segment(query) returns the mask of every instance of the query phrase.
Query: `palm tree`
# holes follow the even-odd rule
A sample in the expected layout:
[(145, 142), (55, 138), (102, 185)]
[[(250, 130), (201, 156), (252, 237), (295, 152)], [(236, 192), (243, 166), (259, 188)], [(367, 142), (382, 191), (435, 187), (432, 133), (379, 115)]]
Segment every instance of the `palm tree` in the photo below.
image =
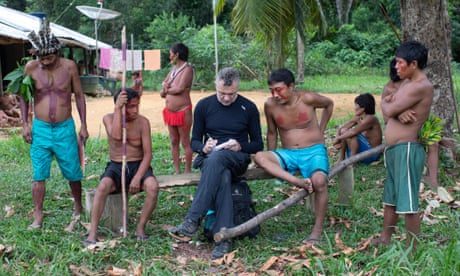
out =
[[(326, 21), (322, 12), (321, 5), (319, 0), (268, 0), (264, 1), (252, 0), (238, 0), (233, 10), (232, 17), (232, 22), (235, 33), (243, 33), (262, 40), (265, 45), (265, 50), (268, 56), (267, 63), (267, 70), (284, 67), (287, 56), (291, 46), (288, 42), (289, 35), (292, 31), (296, 31), (298, 68), (298, 81), (303, 82), (304, 60), (304, 50), (305, 34), (306, 30), (321, 27), (321, 31), (325, 33), (326, 27)], [(215, 12), (217, 14), (222, 10), (225, 0), (217, 0)]]

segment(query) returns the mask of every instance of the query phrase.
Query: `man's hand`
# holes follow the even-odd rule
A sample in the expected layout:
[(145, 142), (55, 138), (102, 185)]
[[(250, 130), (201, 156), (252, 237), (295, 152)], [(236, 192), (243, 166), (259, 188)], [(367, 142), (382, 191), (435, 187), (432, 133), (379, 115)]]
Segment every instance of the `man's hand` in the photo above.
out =
[(229, 139), (227, 142), (223, 143), (216, 147), (216, 150), (225, 149), (233, 151), (241, 151), (241, 146), (237, 140), (233, 139)]
[(26, 123), (23, 127), (23, 138), (25, 142), (30, 144), (32, 143), (31, 130), (29, 125), (27, 124)]
[(89, 136), (89, 134), (86, 126), (81, 126), (79, 133), (79, 137), (82, 142), (83, 145), (86, 145), (86, 142)]
[(206, 154), (211, 153), (209, 152), (213, 151), (217, 144), (218, 140), (212, 138), (208, 138), (208, 139), (203, 147), (202, 152)]
[(121, 91), (117, 98), (115, 105), (115, 107), (121, 109), (126, 103), (127, 105), (128, 99), (127, 92), (125, 91)]
[(416, 122), (417, 119), (415, 115), (416, 113), (416, 112), (410, 109), (405, 111), (399, 115), (398, 114), (398, 119), (401, 123), (406, 124), (412, 123)]
[(130, 183), (129, 188), (129, 193), (134, 194), (135, 194), (141, 191), (140, 186), (141, 179), (134, 176)]

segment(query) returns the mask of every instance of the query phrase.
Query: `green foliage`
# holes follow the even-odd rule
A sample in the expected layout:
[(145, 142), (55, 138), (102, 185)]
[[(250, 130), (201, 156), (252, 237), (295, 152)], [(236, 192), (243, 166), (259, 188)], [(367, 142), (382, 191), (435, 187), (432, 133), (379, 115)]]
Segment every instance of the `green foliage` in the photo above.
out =
[[(151, 238), (143, 243), (136, 242), (129, 234), (127, 238), (117, 238), (115, 233), (101, 227), (100, 232), (106, 240), (117, 240), (116, 246), (91, 253), (84, 251), (81, 242), (88, 234), (83, 225), (77, 225), (73, 234), (62, 230), (70, 222), (73, 206), (72, 197), (65, 179), (61, 175), (59, 168), (54, 161), (45, 196), (45, 217), (42, 231), (24, 231), (31, 220), (29, 213), (33, 208), (30, 186), (32, 171), (29, 154), (29, 147), (19, 134), (9, 139), (0, 140), (1, 165), (0, 176), (0, 206), (14, 208), (14, 214), (8, 218), (3, 211), (0, 217), (1, 245), (14, 247), (11, 253), (2, 252), (3, 264), (0, 268), (0, 275), (72, 275), (71, 265), (84, 268), (94, 275), (105, 274), (106, 267), (111, 266), (126, 269), (131, 263), (142, 264), (142, 275), (221, 275), (241, 273), (257, 273), (271, 257), (283, 255), (287, 251), (301, 263), (310, 263), (308, 267), (293, 264), (283, 268), (283, 273), (295, 275), (356, 275), (376, 273), (380, 275), (452, 275), (460, 271), (460, 232), (451, 230), (460, 227), (459, 212), (443, 202), (438, 208), (431, 207), (431, 213), (439, 222), (431, 225), (422, 222), (418, 250), (411, 252), (405, 245), (405, 240), (400, 240), (401, 235), (406, 232), (403, 218), (398, 221), (392, 245), (379, 247), (371, 246), (366, 250), (353, 252), (347, 255), (341, 251), (335, 240), (336, 235), (342, 240), (344, 245), (356, 249), (366, 239), (381, 231), (383, 218), (372, 213), (370, 209), (382, 210), (381, 199), (385, 170), (382, 162), (371, 166), (359, 164), (354, 166), (355, 188), (350, 207), (337, 204), (338, 192), (337, 178), (332, 179), (328, 187), (329, 199), (327, 217), (337, 218), (349, 221), (351, 227), (326, 219), (322, 239), (318, 247), (324, 251), (323, 255), (311, 255), (307, 249), (299, 252), (301, 241), (310, 233), (315, 217), (302, 201), (290, 207), (278, 215), (262, 223), (262, 230), (256, 239), (235, 240), (233, 244), (239, 266), (216, 265), (202, 256), (178, 258), (180, 248), (164, 229), (181, 222), (186, 214), (196, 187), (173, 187), (160, 190), (157, 206), (145, 229)], [(271, 208), (285, 199), (290, 186), (275, 179), (249, 181), (258, 213)], [(174, 170), (170, 160), (169, 135), (152, 134), (153, 159), (151, 164), (156, 175), (173, 174)], [(89, 138), (86, 145), (89, 162), (86, 167), (86, 175), (101, 174), (109, 157), (107, 139)], [(129, 212), (128, 231), (133, 234), (145, 197), (143, 193), (129, 199)], [(212, 244), (197, 242), (189, 246), (200, 252), (212, 249)], [(98, 179), (82, 181), (84, 188), (96, 188)], [(421, 201), (421, 211), (428, 208), (426, 201)], [(334, 129), (328, 128), (327, 137), (334, 135)], [(84, 214), (81, 222), (88, 223), (90, 218)], [(441, 170), (442, 179), (446, 178), (446, 170)], [(281, 265), (286, 258), (280, 258), (277, 264)], [(331, 156), (331, 164), (335, 162), (336, 156)], [(442, 182), (443, 187), (449, 182)]]
[(354, 25), (344, 25), (338, 30), (329, 34), (329, 40), (311, 43), (306, 49), (305, 60), (305, 72), (307, 75), (322, 74), (333, 74), (344, 73), (348, 74), (356, 72), (364, 72), (370, 68), (386, 68), (393, 55), (398, 44), (397, 40), (391, 32), (373, 34), (358, 32)]
[[(214, 87), (215, 71), (214, 26), (208, 25), (198, 31), (195, 36), (188, 38), (185, 42), (187, 46), (191, 49), (191, 55), (189, 58), (190, 62), (195, 66), (195, 83), (203, 87)], [(220, 69), (224, 67), (232, 66), (238, 68), (241, 66), (234, 61), (242, 60), (241, 51), (242, 47), (242, 43), (239, 37), (233, 36), (229, 33), (221, 26), (217, 25), (218, 54), (219, 60), (218, 68)]]
[(7, 87), (7, 92), (16, 94), (20, 94), (23, 99), (27, 102), (31, 102), (33, 97), (34, 91), (35, 90), (34, 85), (33, 79), (28, 75), (24, 77), (24, 70), (25, 64), (32, 58), (22, 58), (21, 63), (17, 63), (17, 68), (16, 68), (5, 76), (4, 79), (10, 81)]
[(428, 146), (440, 141), (442, 138), (442, 133), (444, 125), (444, 121), (439, 117), (433, 114), (430, 114), (428, 118), (424, 123), (421, 128), (419, 132), (419, 138), (421, 143), (427, 148)]

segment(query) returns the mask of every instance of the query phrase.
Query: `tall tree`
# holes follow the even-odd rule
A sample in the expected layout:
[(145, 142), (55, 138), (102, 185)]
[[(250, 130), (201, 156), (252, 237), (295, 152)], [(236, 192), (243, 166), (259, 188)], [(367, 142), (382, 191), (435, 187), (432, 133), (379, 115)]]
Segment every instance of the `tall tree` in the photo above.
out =
[(450, 63), (451, 59), (450, 43), (451, 41), (451, 27), (448, 15), (446, 0), (426, 0), (422, 1), (416, 0), (400, 0), (402, 39), (403, 41), (412, 40), (418, 40), (427, 46), (429, 50), (429, 58), (426, 70), (427, 75), (434, 85), (435, 90), (432, 108), (432, 112), (440, 117), (445, 121), (444, 134), (447, 137), (453, 137), (454, 123), (456, 119), (458, 127), (458, 121), (454, 94)]
[(336, 0), (336, 4), (338, 21), (339, 27), (345, 24), (349, 24), (349, 16), (353, 2), (353, 0), (348, 0), (346, 1), (346, 5), (344, 8), (343, 0)]
[[(235, 33), (245, 33), (260, 37), (265, 42), (267, 55), (269, 57), (267, 66), (269, 71), (272, 67), (279, 68), (284, 67), (287, 55), (290, 49), (289, 34), (293, 31), (297, 31), (297, 37), (302, 40), (300, 43), (304, 43), (304, 36), (306, 23), (315, 24), (318, 18), (322, 19), (325, 17), (321, 17), (322, 13), (318, 11), (321, 7), (318, 0), (269, 0), (265, 1), (249, 0), (238, 0), (234, 8), (233, 13), (232, 21)], [(299, 54), (300, 58), (303, 60), (303, 54)], [(303, 48), (299, 51), (303, 52)]]

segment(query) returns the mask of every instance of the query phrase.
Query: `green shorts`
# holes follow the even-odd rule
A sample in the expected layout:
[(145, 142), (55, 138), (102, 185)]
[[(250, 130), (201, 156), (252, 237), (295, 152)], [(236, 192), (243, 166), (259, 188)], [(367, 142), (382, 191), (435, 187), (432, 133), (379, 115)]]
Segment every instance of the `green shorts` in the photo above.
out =
[(82, 172), (80, 166), (77, 138), (75, 130), (75, 125), (73, 119), (69, 119), (58, 123), (48, 123), (34, 118), (32, 126), (32, 142), (30, 150), (30, 154), (33, 168), (33, 181), (42, 181), (49, 178), (51, 163), (54, 156), (65, 178), (69, 181), (79, 181), (82, 177)]
[(401, 214), (408, 214), (417, 213), (419, 208), (419, 201), (418, 197), (419, 189), (425, 163), (426, 154), (424, 148), (420, 143), (408, 142), (394, 145), (386, 148), (384, 155), (385, 160), (386, 174), (383, 197), (383, 205), (396, 206), (396, 213)]

